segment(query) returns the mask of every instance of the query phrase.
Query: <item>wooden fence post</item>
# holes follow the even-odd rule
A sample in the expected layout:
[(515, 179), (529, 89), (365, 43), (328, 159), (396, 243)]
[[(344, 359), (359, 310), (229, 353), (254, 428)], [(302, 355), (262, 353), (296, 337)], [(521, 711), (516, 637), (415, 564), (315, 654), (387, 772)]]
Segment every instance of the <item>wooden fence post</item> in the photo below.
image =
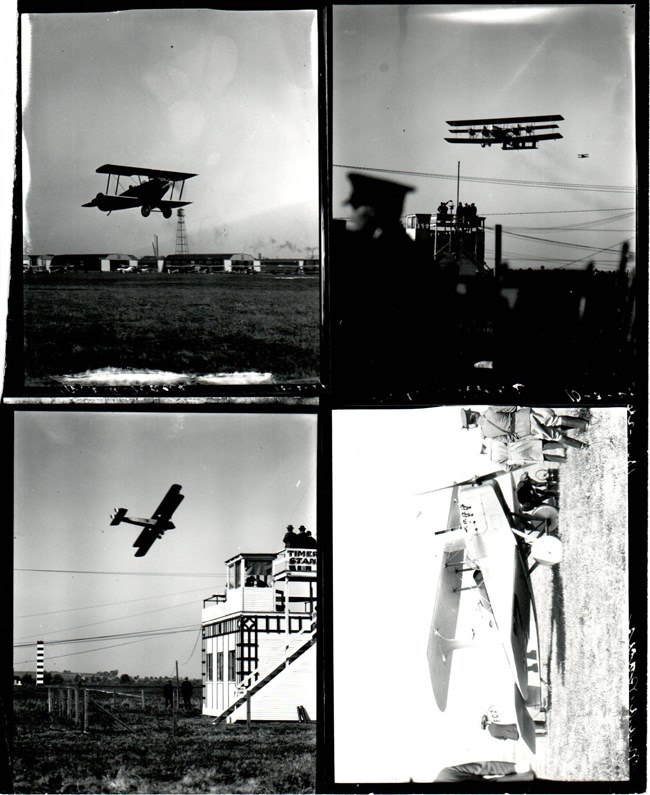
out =
[(66, 715), (69, 720), (72, 715), (72, 688), (66, 688), (67, 704)]
[(113, 688), (112, 693), (112, 708), (114, 709), (116, 705), (116, 690), (117, 689)]
[(145, 688), (141, 689), (141, 705), (143, 710), (145, 710), (145, 693), (144, 689)]
[(74, 698), (75, 704), (75, 725), (79, 726), (80, 718), (80, 705), (79, 692), (79, 688), (75, 688), (75, 694)]
[(89, 724), (89, 691), (86, 689), (84, 689), (84, 716), (83, 729), (84, 733), (87, 733)]
[(64, 691), (62, 688), (58, 688), (58, 713), (61, 717), (64, 712)]
[(48, 685), (48, 712), (52, 714), (54, 707), (54, 701), (52, 688)]

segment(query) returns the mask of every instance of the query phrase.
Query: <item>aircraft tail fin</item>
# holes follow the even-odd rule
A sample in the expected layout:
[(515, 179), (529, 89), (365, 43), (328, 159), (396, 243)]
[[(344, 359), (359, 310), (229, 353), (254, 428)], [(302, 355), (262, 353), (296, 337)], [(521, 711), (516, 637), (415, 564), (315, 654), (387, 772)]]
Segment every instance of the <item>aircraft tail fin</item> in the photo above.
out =
[(117, 507), (111, 515), (111, 520), (110, 525), (119, 525), (126, 515), (127, 509), (121, 508), (117, 509)]

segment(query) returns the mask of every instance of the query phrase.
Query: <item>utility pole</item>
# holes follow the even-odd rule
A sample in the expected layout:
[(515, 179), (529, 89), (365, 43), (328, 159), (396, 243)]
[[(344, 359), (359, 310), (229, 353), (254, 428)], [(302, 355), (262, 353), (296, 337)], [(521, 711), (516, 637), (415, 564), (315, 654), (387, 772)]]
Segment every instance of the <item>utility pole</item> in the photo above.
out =
[(179, 684), (178, 665), (178, 661), (175, 661), (176, 679), (176, 684), (175, 697), (172, 702), (173, 724), (173, 733), (176, 734), (177, 726), (177, 712), (179, 696)]

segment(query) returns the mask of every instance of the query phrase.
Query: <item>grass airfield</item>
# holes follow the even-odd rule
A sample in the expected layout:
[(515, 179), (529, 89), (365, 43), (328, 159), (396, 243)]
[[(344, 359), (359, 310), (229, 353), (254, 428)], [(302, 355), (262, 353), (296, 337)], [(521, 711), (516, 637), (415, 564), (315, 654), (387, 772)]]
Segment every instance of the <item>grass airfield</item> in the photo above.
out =
[(55, 385), (64, 376), (111, 368), (117, 370), (148, 370), (197, 375), (240, 372), (270, 374), (275, 382), (317, 380), (319, 373), (320, 313), (320, 284), (317, 275), (289, 279), (271, 275), (221, 274), (137, 274), (103, 273), (52, 274), (26, 274), (24, 280), (24, 366), (26, 387), (45, 387)]

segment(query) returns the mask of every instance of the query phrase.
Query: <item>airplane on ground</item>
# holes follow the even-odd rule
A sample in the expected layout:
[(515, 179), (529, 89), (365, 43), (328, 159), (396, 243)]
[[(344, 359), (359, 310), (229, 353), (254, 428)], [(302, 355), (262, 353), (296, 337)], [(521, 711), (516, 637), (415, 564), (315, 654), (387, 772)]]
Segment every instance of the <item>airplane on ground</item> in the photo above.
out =
[(477, 144), (490, 147), (493, 143), (502, 145), (502, 149), (537, 149), (537, 141), (559, 139), (563, 137), (560, 133), (539, 133), (540, 130), (559, 129), (556, 123), (544, 124), (544, 122), (552, 122), (564, 120), (561, 115), (550, 115), (548, 116), (529, 116), (446, 121), (453, 128), (467, 128), (465, 129), (453, 129), (448, 132), (465, 135), (468, 137), (461, 137), (445, 138), (446, 142), (454, 143)]
[[(96, 169), (96, 173), (107, 174), (106, 192), (97, 194), (93, 200), (81, 206), (86, 207), (96, 207), (100, 210), (109, 214), (115, 210), (128, 209), (140, 207), (143, 217), (148, 217), (152, 211), (160, 211), (165, 218), (170, 218), (174, 209), (190, 204), (191, 202), (181, 201), (185, 180), (197, 175), (196, 174), (118, 165), (106, 164)], [(120, 193), (120, 187), (120, 180), (122, 176), (138, 179)], [(177, 182), (181, 182), (178, 200), (173, 200), (174, 190)], [(170, 199), (162, 199), (171, 187)], [(111, 177), (115, 177), (113, 190), (111, 193)], [(143, 182), (142, 177), (147, 178)]]
[(166, 531), (175, 527), (170, 518), (183, 499), (185, 495), (180, 494), (181, 485), (173, 484), (150, 519), (126, 516), (126, 508), (115, 509), (111, 517), (111, 525), (117, 525), (124, 522), (140, 526), (144, 528), (132, 546), (138, 548), (134, 556), (144, 556), (148, 551), (156, 539), (161, 538)]
[(495, 692), (505, 703), (505, 712), (512, 716), (512, 730), (534, 754), (536, 730), (545, 720), (546, 700), (540, 672), (540, 651), (536, 609), (530, 575), (537, 565), (555, 565), (561, 561), (561, 541), (549, 532), (549, 526), (557, 527), (557, 510), (523, 511), (518, 504), (511, 473), (505, 476), (511, 480), (513, 508), (509, 506), (497, 478), (503, 479), (503, 473), (492, 474), (453, 485), (447, 528), (436, 532), (439, 537), (439, 574), (427, 651), (432, 688), (438, 709), (446, 710), (454, 655), (461, 650), (479, 646), (497, 662), (499, 685), (491, 681), (483, 669), (476, 674), (488, 683), (486, 698)]

